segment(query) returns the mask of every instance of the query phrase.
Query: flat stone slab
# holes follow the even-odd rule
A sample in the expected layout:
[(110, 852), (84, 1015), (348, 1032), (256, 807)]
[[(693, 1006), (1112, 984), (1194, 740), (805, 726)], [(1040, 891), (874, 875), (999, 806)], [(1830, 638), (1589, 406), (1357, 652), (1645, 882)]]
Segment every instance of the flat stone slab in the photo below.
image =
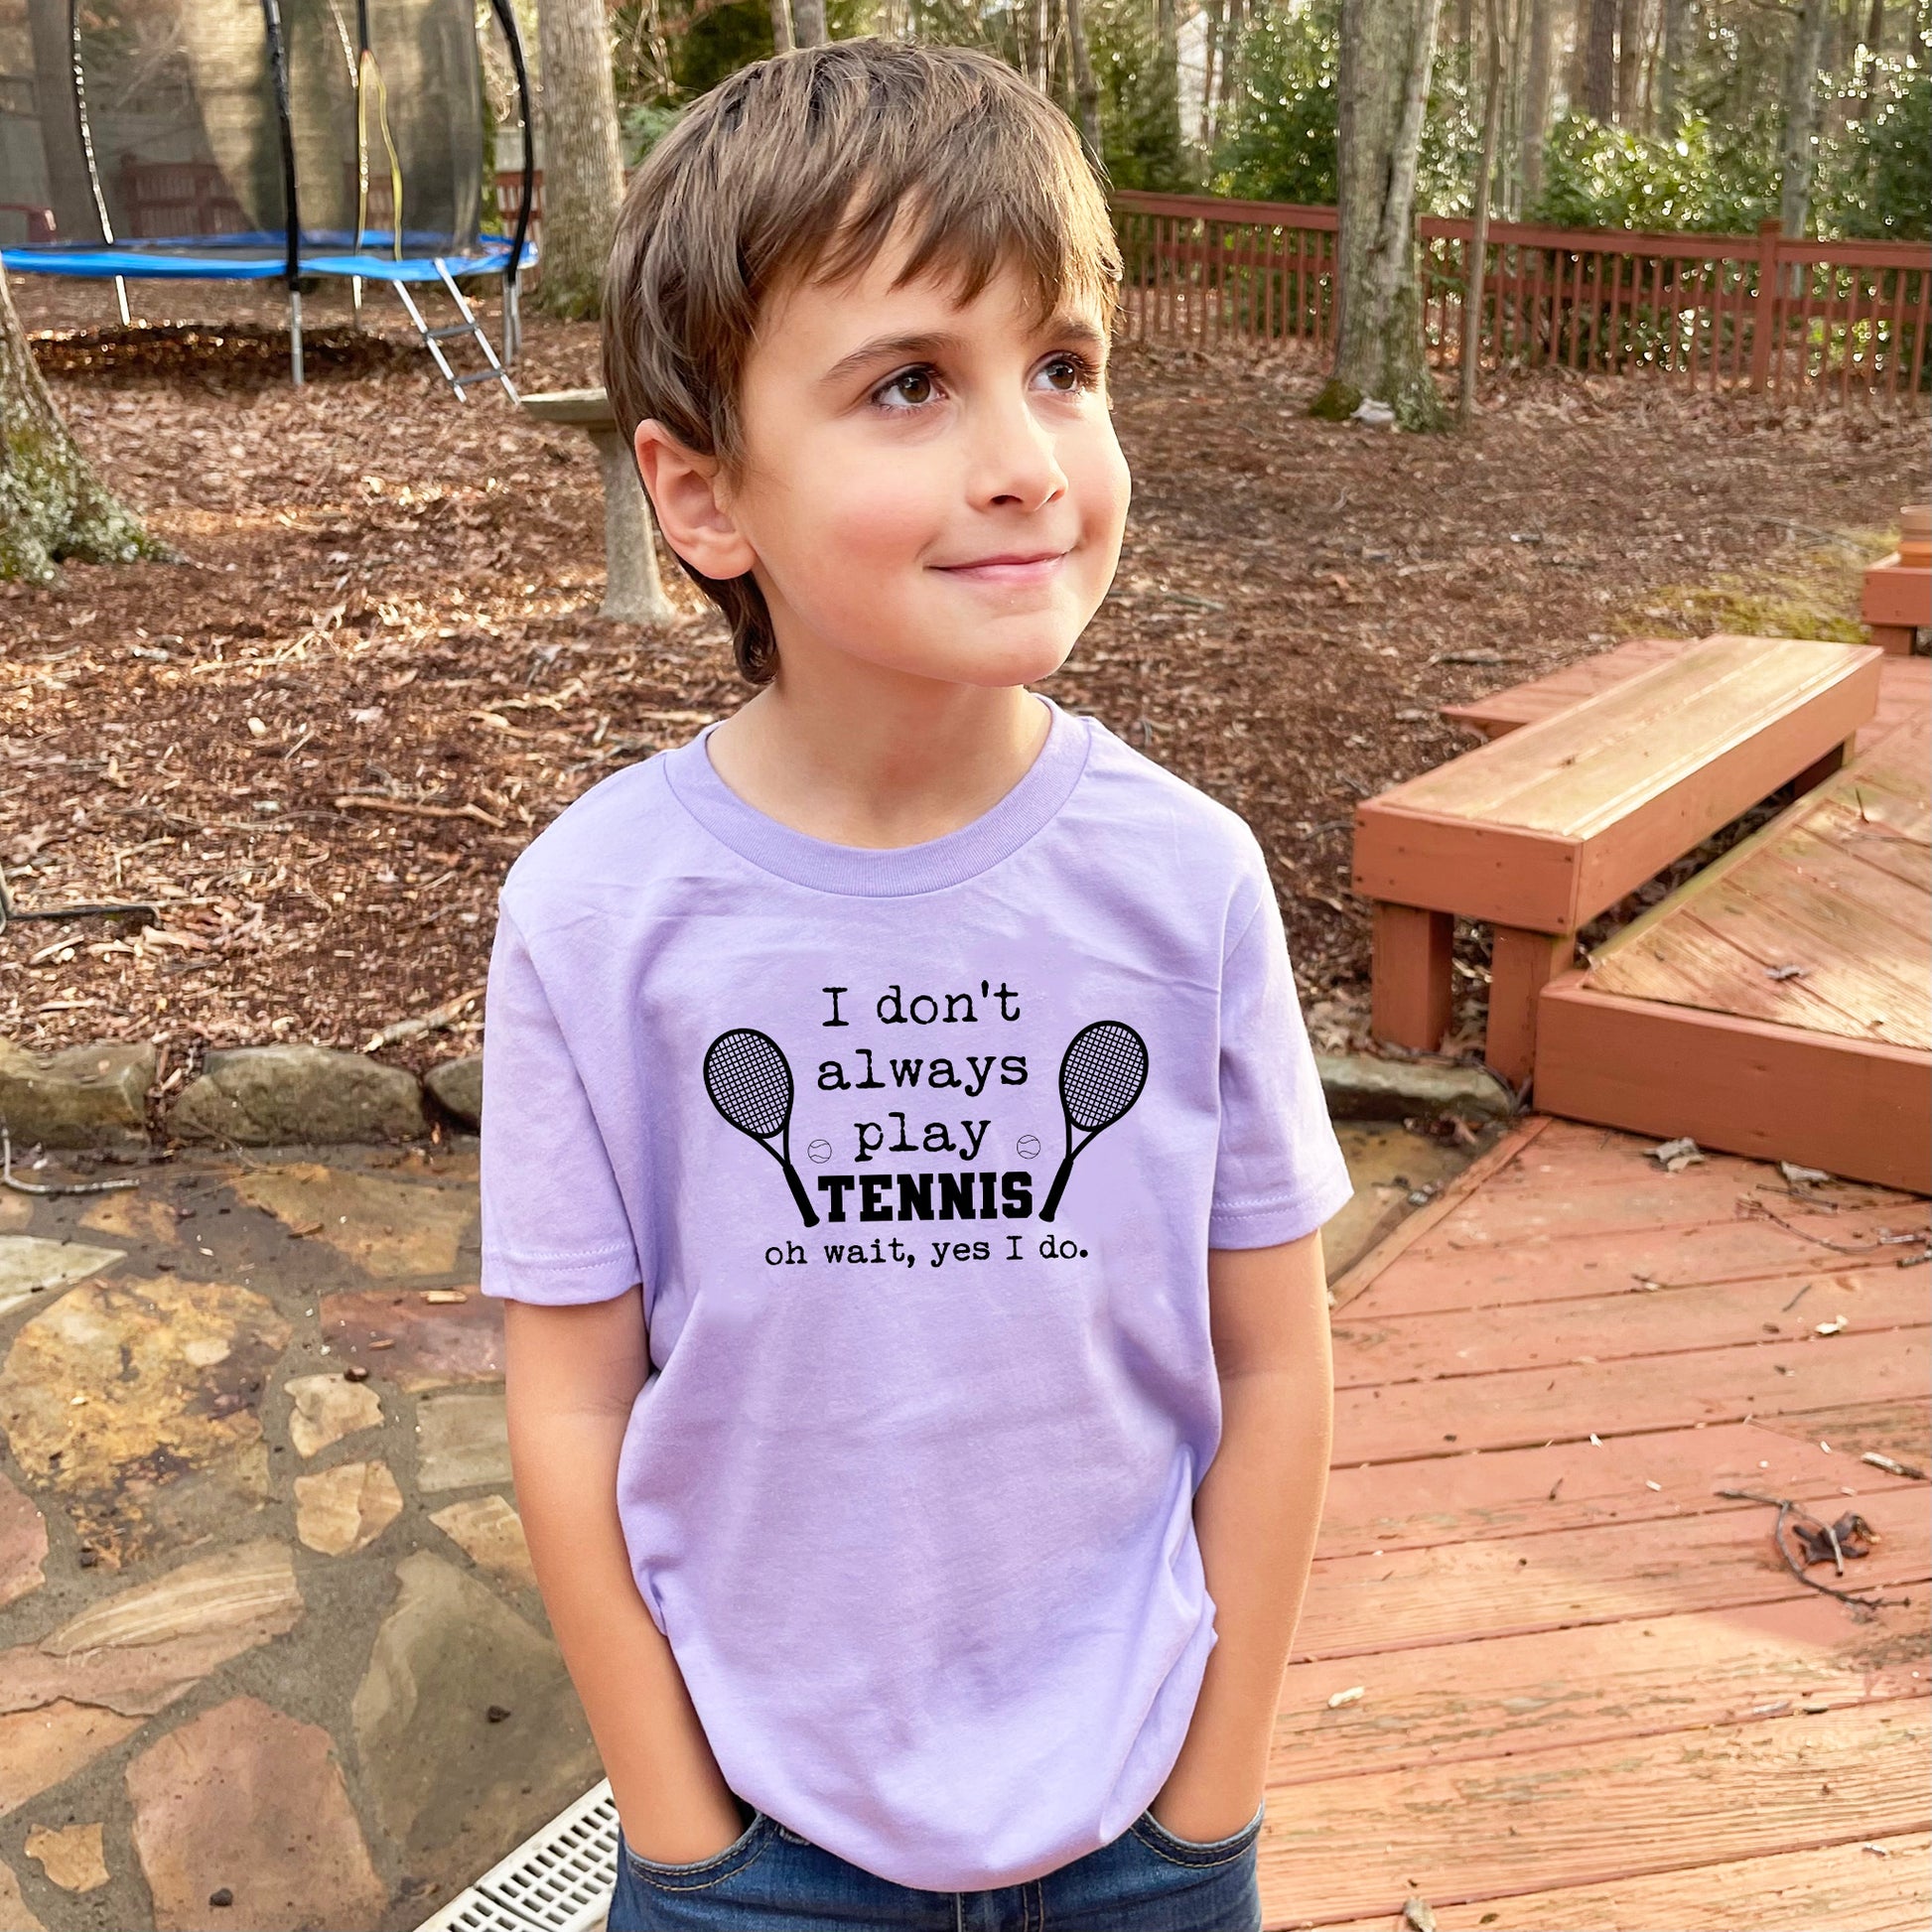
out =
[(461, 1245), (477, 1219), (477, 1199), (471, 1189), (444, 1187), (309, 1163), (294, 1163), (252, 1171), (234, 1178), (234, 1191), (243, 1199), (275, 1216), (294, 1237), (317, 1240), (377, 1281), (446, 1276), (457, 1270)]
[(483, 1107), (483, 1060), (481, 1055), (473, 1055), (437, 1064), (424, 1077), (424, 1085), (435, 1099), (456, 1118), (473, 1128), (480, 1127)]
[(16, 1462), (31, 1481), (61, 1494), (81, 1537), (110, 1565), (212, 1533), (231, 1534), (236, 1514), (265, 1502), (270, 1489), (259, 1409), (262, 1390), (290, 1336), (289, 1324), (263, 1296), (242, 1287), (160, 1278), (89, 1281), (69, 1290), (19, 1328), (0, 1368), (0, 1420)]
[(298, 1538), (308, 1548), (331, 1558), (351, 1554), (372, 1543), (403, 1511), (403, 1498), (394, 1477), (384, 1461), (347, 1462), (331, 1469), (299, 1477), (294, 1482)]
[(1331, 1116), (1338, 1120), (1390, 1120), (1454, 1117), (1472, 1120), (1503, 1120), (1513, 1112), (1513, 1097), (1497, 1078), (1483, 1069), (1384, 1059), (1364, 1054), (1316, 1055), (1316, 1065)]
[(369, 1370), (371, 1376), (411, 1393), (451, 1385), (503, 1380), (502, 1305), (471, 1288), (461, 1302), (428, 1302), (419, 1294), (404, 1296), (372, 1292), (344, 1292), (327, 1295), (321, 1311), (325, 1335), (335, 1355)]
[(69, 1701), (139, 1718), (160, 1712), (225, 1662), (290, 1631), (305, 1613), (288, 1547), (271, 1539), (259, 1539), (184, 1565), (153, 1582), (120, 1590), (84, 1608), (39, 1642), (0, 1652), (0, 1713), (31, 1711)]
[(504, 1395), (500, 1390), (488, 1393), (445, 1392), (424, 1396), (418, 1407), (418, 1488), (425, 1494), (507, 1482), (511, 1478)]
[(17, 1874), (4, 1862), (0, 1860), (0, 1926), (10, 1927), (10, 1932), (47, 1932), (44, 1924), (27, 1906)]
[(0, 1716), (0, 1819), (69, 1778), (141, 1727), (142, 1720), (63, 1700), (37, 1709)]
[[(152, 1895), (156, 1932), (200, 1932), (231, 1920), (236, 1932), (302, 1932), (315, 1927), (356, 1928), (374, 1925), (388, 1906), (326, 1730), (294, 1720), (250, 1696), (229, 1700), (158, 1740), (129, 1763), (125, 1782), (134, 1809), (133, 1841)], [(232, 1895), (228, 1909), (210, 1911), (209, 1900), (220, 1889)]]
[(38, 1056), (0, 1040), (0, 1109), (17, 1151), (37, 1143), (50, 1148), (129, 1149), (147, 1146), (146, 1096), (157, 1075), (157, 1051), (152, 1044), (102, 1041)]
[(343, 1438), (382, 1425), (382, 1412), (378, 1393), (365, 1383), (349, 1382), (340, 1372), (296, 1376), (285, 1385), (292, 1401), (290, 1436), (295, 1449), (306, 1460)]
[(168, 1119), (168, 1131), (180, 1141), (199, 1144), (256, 1146), (389, 1142), (414, 1139), (426, 1133), (420, 1088), (414, 1075), (359, 1054), (310, 1045), (273, 1045), (209, 1052), (203, 1074), (185, 1088)]
[(97, 1822), (89, 1824), (74, 1824), (56, 1829), (39, 1826), (29, 1829), (24, 1848), (28, 1857), (40, 1863), (49, 1881), (69, 1892), (84, 1893), (108, 1882), (109, 1874), (103, 1855), (103, 1825)]
[(452, 1886), (468, 1883), (591, 1785), (600, 1775), (598, 1756), (556, 1646), (479, 1582), (438, 1557), (421, 1551), (398, 1562), (399, 1596), (382, 1625), (351, 1707), (357, 1757), (376, 1818), (409, 1871)]
[(124, 1251), (23, 1234), (0, 1234), (0, 1316), (35, 1296), (82, 1280), (123, 1258)]
[(432, 1513), (430, 1520), (445, 1532), (479, 1567), (513, 1587), (535, 1588), (537, 1582), (518, 1512), (504, 1497), (494, 1494), (460, 1500)]
[(46, 1521), (36, 1504), (4, 1474), (0, 1472), (0, 1607), (41, 1587), (45, 1581), (43, 1565), (49, 1549)]

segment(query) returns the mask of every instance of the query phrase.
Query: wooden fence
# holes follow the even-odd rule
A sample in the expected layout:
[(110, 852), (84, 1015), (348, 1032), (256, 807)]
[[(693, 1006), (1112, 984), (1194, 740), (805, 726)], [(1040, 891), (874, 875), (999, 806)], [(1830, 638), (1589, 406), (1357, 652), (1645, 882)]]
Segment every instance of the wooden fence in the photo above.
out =
[[(1654, 371), (1690, 386), (1917, 399), (1932, 386), (1932, 248), (1923, 243), (1784, 239), (1773, 221), (1752, 236), (1565, 229), (1494, 221), (1489, 229), (1479, 342), (1482, 360), (1493, 368), (1563, 367), (1601, 372)], [(1121, 192), (1113, 202), (1127, 267), (1121, 331), (1129, 340), (1333, 342), (1337, 211), (1328, 207)], [(1421, 223), (1426, 338), (1435, 364), (1458, 361), (1471, 222), (1427, 216)]]

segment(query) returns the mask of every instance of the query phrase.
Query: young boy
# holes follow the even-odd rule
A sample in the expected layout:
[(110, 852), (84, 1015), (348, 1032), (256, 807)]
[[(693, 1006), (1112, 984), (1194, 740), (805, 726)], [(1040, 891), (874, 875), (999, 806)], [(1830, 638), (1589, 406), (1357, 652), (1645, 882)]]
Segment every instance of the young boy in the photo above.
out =
[(1255, 1864), (1273, 1716), (1324, 1495), (1331, 1388), (1318, 1228), (1350, 1191), (1308, 1049), (1263, 855), (1244, 824), (1105, 732), (1028, 690), (1064, 662), (1115, 572), (1130, 488), (1104, 388), (1119, 260), (1102, 197), (1064, 118), (1013, 71), (982, 55), (856, 40), (760, 62), (699, 100), (651, 156), (626, 200), (606, 288), (607, 381), (669, 545), (729, 619), (751, 701), (686, 745), (603, 781), (535, 841), (506, 882), (489, 984), (483, 1292), (504, 1298), (516, 1488), (543, 1596), (608, 1769), (624, 1833), (610, 1926), (1192, 1932), (1261, 1926)]

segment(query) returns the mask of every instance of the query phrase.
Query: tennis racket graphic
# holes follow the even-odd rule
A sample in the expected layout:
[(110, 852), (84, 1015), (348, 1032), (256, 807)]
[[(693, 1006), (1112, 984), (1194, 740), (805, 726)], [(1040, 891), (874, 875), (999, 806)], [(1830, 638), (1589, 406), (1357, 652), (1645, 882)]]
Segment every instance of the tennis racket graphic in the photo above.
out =
[(1130, 1111), (1143, 1091), (1149, 1067), (1147, 1043), (1135, 1029), (1119, 1021), (1100, 1021), (1083, 1028), (1068, 1044), (1058, 1078), (1066, 1128), (1066, 1151), (1039, 1214), (1043, 1222), (1053, 1221), (1076, 1158), (1095, 1137)]
[(703, 1076), (712, 1103), (727, 1123), (759, 1144), (779, 1164), (806, 1228), (817, 1226), (819, 1218), (789, 1158), (788, 1133), (794, 1093), (791, 1069), (780, 1047), (767, 1035), (754, 1029), (736, 1029), (719, 1035), (706, 1050)]

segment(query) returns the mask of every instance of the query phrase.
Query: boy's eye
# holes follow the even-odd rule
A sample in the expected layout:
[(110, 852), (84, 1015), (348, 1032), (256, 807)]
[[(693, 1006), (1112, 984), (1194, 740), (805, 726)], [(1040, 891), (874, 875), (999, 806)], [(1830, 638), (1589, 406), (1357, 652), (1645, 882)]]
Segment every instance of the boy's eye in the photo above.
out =
[(1051, 355), (1041, 367), (1041, 373), (1049, 385), (1059, 393), (1070, 394), (1095, 386), (1098, 372), (1088, 359), (1069, 350)]
[(874, 400), (886, 407), (918, 407), (932, 400), (935, 390), (932, 371), (928, 368), (915, 366), (900, 371), (889, 379), (874, 395)]

